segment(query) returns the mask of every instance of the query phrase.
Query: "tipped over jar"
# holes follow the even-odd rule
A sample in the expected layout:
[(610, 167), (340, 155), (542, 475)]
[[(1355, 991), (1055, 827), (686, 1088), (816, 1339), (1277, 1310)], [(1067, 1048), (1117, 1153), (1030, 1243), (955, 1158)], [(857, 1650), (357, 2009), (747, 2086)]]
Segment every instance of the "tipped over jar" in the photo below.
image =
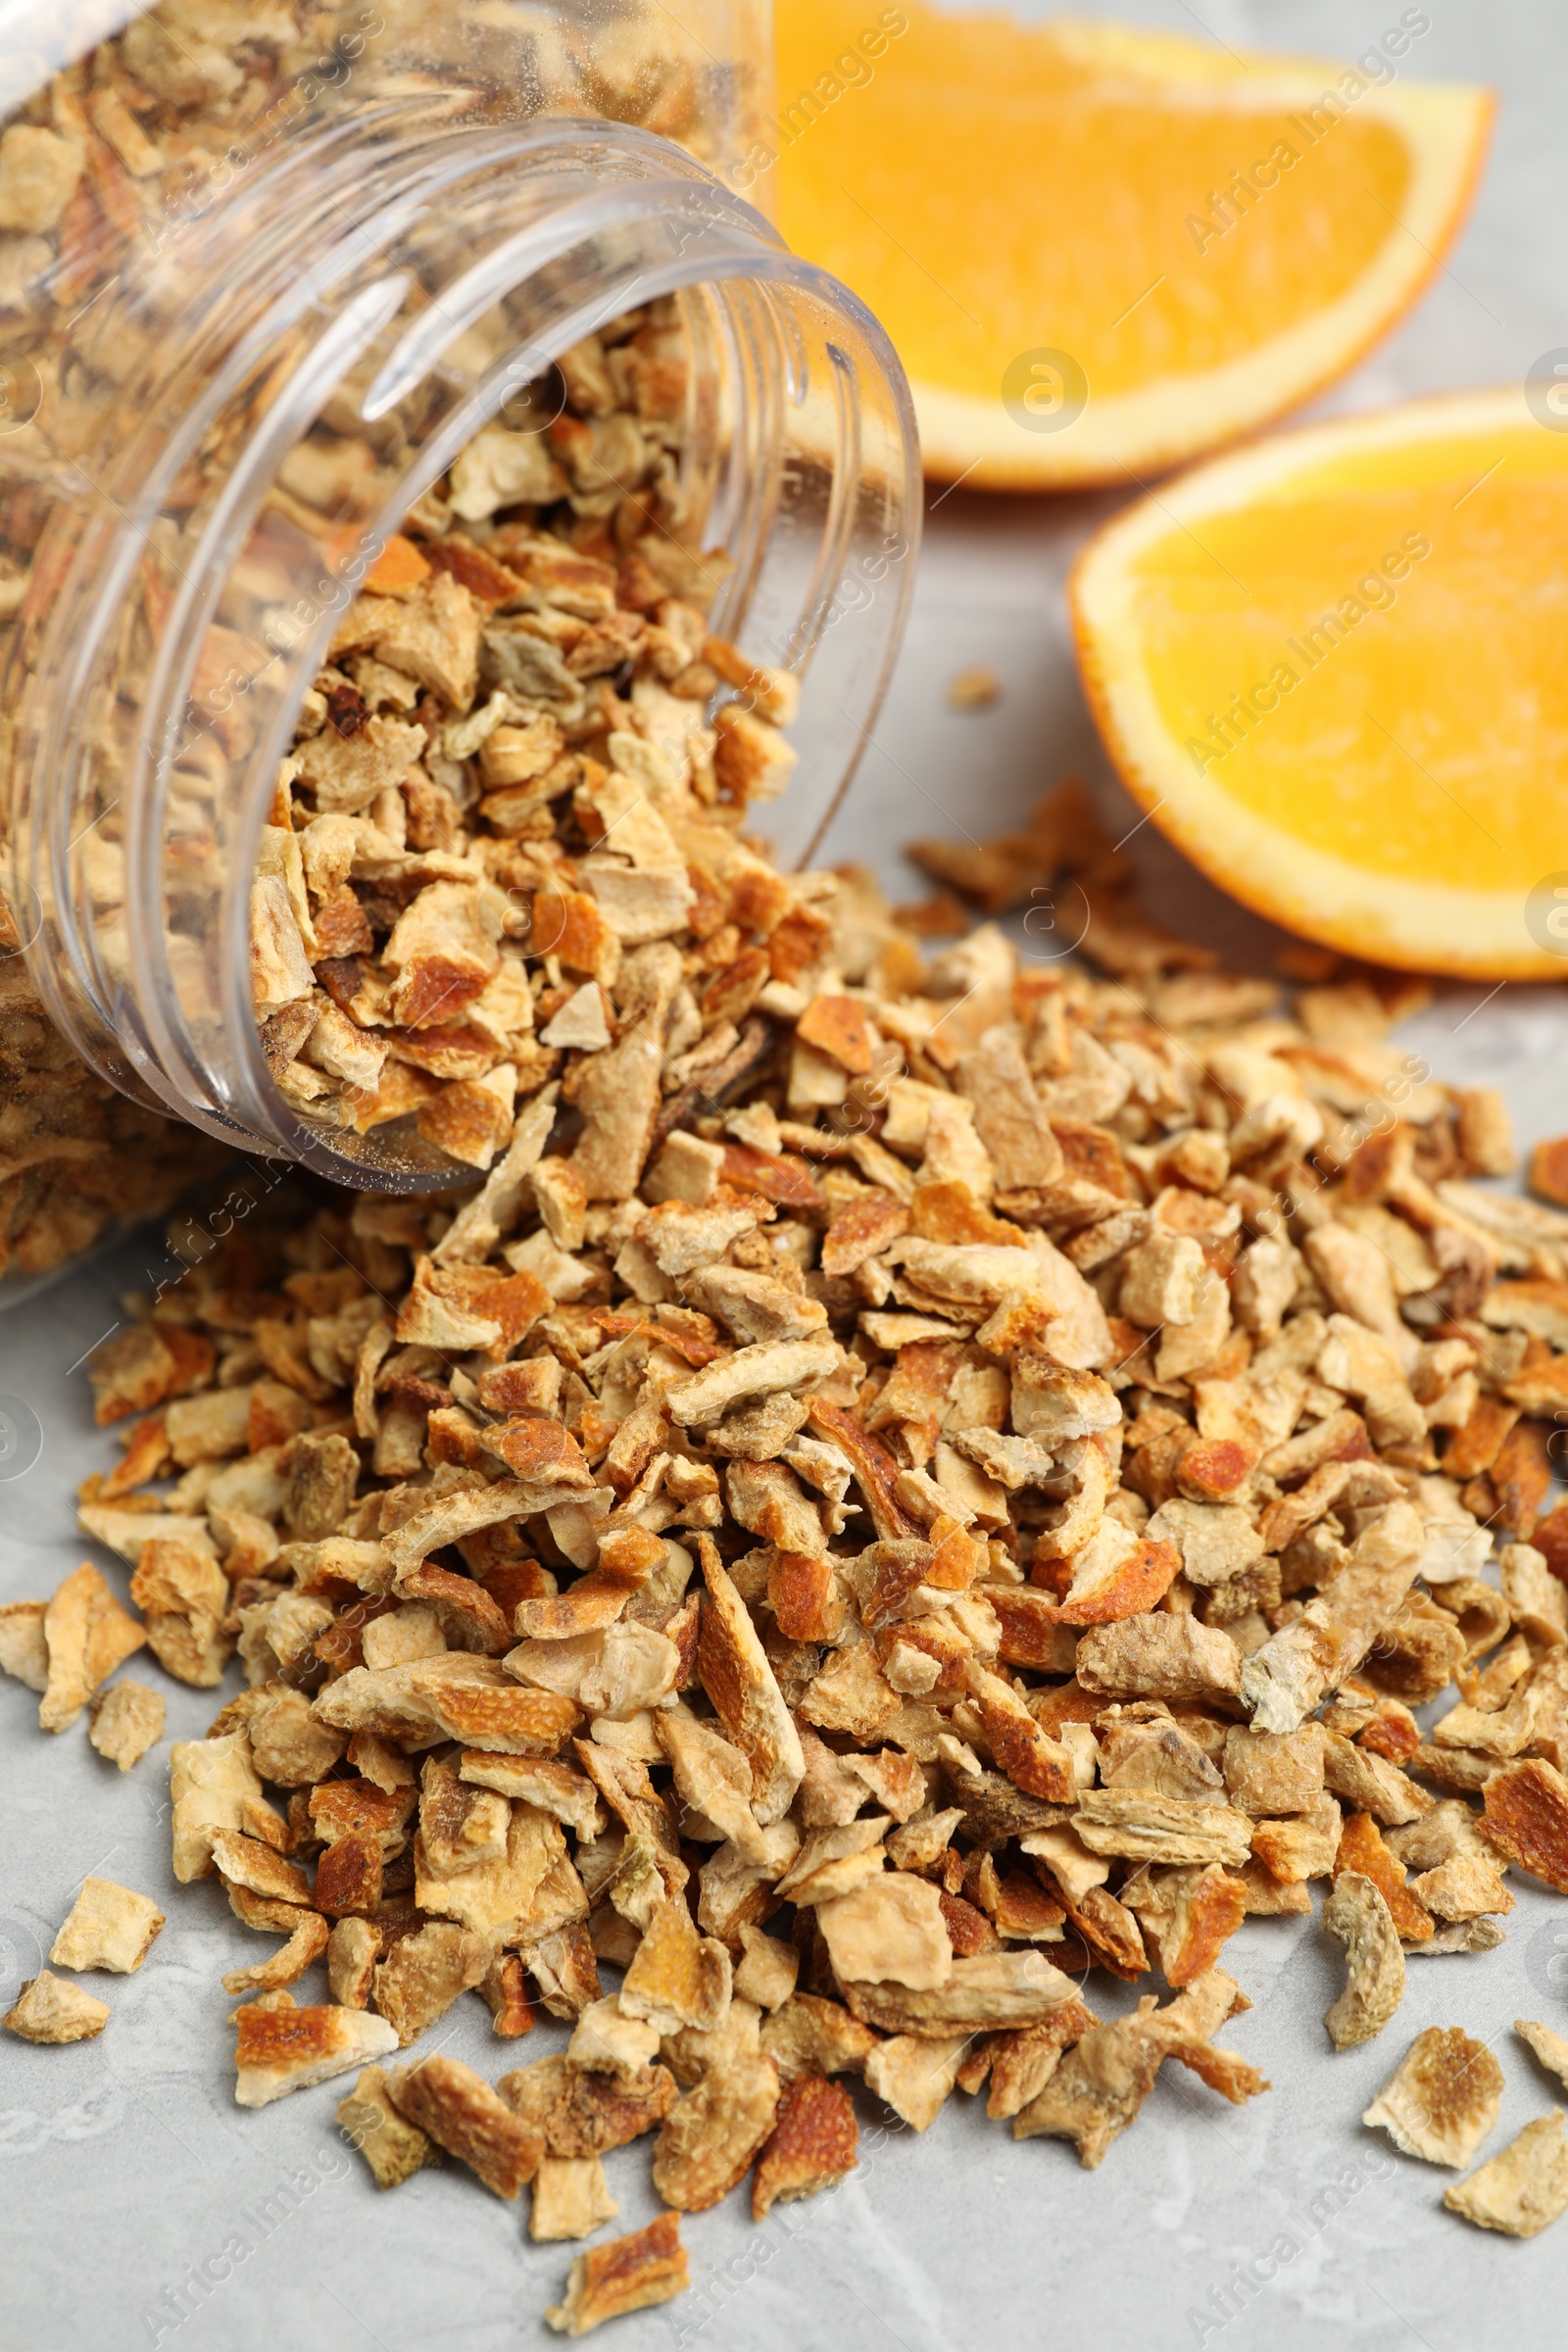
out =
[[(641, 1020), (650, 960), (661, 965), (660, 1054), (691, 1056), (789, 973), (791, 947), (745, 811), (762, 801), (777, 868), (808, 862), (880, 705), (912, 585), (919, 476), (907, 388), (882, 331), (844, 287), (796, 259), (725, 177), (753, 147), (767, 99), (766, 22), (746, 0), (688, 8), (444, 0), (339, 9), (170, 0), (88, 47), (62, 25), (9, 71), (0, 156), (0, 610), (9, 633), (3, 777), (9, 950), (0, 965), (0, 1250), (14, 1273), (69, 1258), (108, 1223), (163, 1206), (220, 1147), (296, 1160), (348, 1183), (392, 1192), (472, 1182), (550, 1088), (567, 1121), (585, 1063)], [(809, 876), (783, 889), (808, 931)]]

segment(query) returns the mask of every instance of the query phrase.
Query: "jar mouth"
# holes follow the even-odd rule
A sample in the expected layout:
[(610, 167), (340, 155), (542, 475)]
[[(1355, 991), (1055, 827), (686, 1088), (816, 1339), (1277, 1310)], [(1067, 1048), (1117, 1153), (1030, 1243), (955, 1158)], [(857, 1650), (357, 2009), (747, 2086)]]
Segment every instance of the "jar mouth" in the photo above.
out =
[[(42, 657), (27, 680), (12, 820), (16, 887), (37, 889), (46, 911), (37, 975), (55, 1017), (105, 1076), (229, 1142), (294, 1159), (346, 1184), (390, 1192), (473, 1183), (475, 1172), (408, 1131), (325, 1129), (297, 1114), (277, 1089), (262, 1049), (250, 990), (250, 891), (277, 774), (336, 628), (381, 550), (477, 434), (582, 337), (643, 304), (673, 295), (688, 328), (694, 416), (681, 465), (710, 543), (732, 562), (711, 624), (753, 659), (802, 679), (801, 765), (783, 805), (782, 862), (807, 861), (847, 790), (883, 696), (911, 589), (920, 481), (909, 392), (884, 332), (847, 288), (790, 253), (767, 221), (681, 151), (644, 131), (595, 122), (551, 120), (520, 127), (390, 126), (332, 124), (205, 219), (116, 304), (145, 344), (153, 320), (177, 355), (130, 380), (123, 406), (142, 419), (75, 526), (67, 584), (41, 624)], [(367, 451), (363, 481), (313, 511), (306, 500), (322, 442)], [(177, 503), (215, 444), (223, 453), (194, 508)], [(39, 764), (52, 758), (70, 787), (44, 805)], [(132, 739), (115, 763), (101, 741), (112, 710), (122, 738)]]

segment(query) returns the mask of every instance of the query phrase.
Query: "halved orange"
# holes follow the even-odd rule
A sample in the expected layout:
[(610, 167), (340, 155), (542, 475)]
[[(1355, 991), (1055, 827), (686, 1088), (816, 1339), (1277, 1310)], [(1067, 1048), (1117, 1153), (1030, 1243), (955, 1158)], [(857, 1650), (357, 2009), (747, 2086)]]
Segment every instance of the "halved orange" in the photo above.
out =
[(928, 474), (976, 486), (1027, 488), (1121, 482), (1211, 449), (1289, 408), (1341, 374), (1411, 305), (1458, 229), (1479, 172), (1494, 103), (1480, 88), (1420, 83), (1417, 10), (1351, 65), (1213, 48), (1183, 37), (1063, 19), (1031, 28), (1000, 16), (943, 16), (913, 0), (878, 10), (865, 0), (778, 0), (778, 109), (772, 129), (738, 175), (755, 194), (776, 194), (780, 225), (793, 247), (849, 282), (887, 325), (912, 381)]
[(1535, 417), (1518, 386), (1435, 397), (1280, 436), (1206, 464), (1121, 512), (1083, 551), (1069, 587), (1082, 679), (1113, 760), (1135, 797), (1193, 861), (1240, 900), (1306, 937), (1384, 963), (1488, 979), (1568, 978), (1568, 434)]

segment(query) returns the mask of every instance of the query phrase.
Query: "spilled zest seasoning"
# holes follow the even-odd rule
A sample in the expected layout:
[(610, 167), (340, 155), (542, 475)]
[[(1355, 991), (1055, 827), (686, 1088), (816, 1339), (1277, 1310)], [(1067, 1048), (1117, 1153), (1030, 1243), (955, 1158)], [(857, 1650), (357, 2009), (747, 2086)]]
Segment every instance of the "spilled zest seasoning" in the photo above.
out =
[[(242, 2104), (352, 2072), (340, 2115), (381, 2189), (450, 2160), (509, 2203), (528, 2187), (534, 2236), (575, 2240), (615, 2218), (604, 2157), (649, 2134), (661, 2218), (579, 2255), (551, 2324), (576, 2333), (686, 2285), (678, 2216), (710, 2209), (750, 2176), (754, 2212), (832, 2186), (857, 2165), (857, 2081), (919, 2132), (956, 2092), (1098, 2166), (1171, 2060), (1231, 2102), (1269, 2087), (1217, 2034), (1250, 2004), (1221, 1960), (1243, 1918), (1311, 1914), (1345, 1950), (1326, 2034), (1345, 2049), (1387, 2031), (1414, 1961), (1487, 1952), (1502, 1940), (1515, 1871), (1568, 1892), (1568, 1508), (1548, 1510), (1550, 1419), (1568, 1393), (1568, 1214), (1484, 1186), (1514, 1157), (1498, 1097), (1434, 1080), (1388, 1038), (1420, 990), (1388, 974), (1319, 968), (1296, 993), (1225, 972), (1139, 913), (1081, 793), (1065, 785), (1007, 849), (920, 847), (937, 881), (992, 908), (1084, 881), (1084, 959), (1031, 960), (989, 921), (929, 959), (858, 868), (783, 877), (684, 780), (569, 748), (570, 801), (495, 779), (537, 813), (513, 834), (582, 951), (514, 959), (539, 1059), (508, 1061), (485, 1170), (466, 1191), (393, 1199), (278, 1192), (92, 1360), (98, 1418), (124, 1438), (122, 1467), (83, 1490), (82, 1526), (131, 1566), (130, 1610), (95, 1568), (0, 1614), (0, 1659), (64, 1730), (142, 1643), (178, 1678), (217, 1689), (237, 1650), (247, 1685), (171, 1757), (175, 1877), (217, 1877), (270, 1954), (233, 1976)], [(1421, 2035), (1367, 2113), (1415, 2155), (1468, 2166), (1496, 2121), (1496, 2063), (1454, 2027)], [(1568, 2203), (1560, 2129), (1544, 2121), (1447, 2198), (1480, 2226), (1531, 2234)], [(583, 889), (584, 795), (610, 832), (614, 776), (640, 782), (683, 871), (626, 863), (623, 898)], [(468, 1993), (511, 2042), (545, 2009), (571, 2029), (564, 2048), (491, 2080), (420, 2041)], [(682, 919), (641, 940), (603, 920), (652, 878)], [(358, 956), (365, 991), (416, 986), (384, 943)], [(1136, 1988), (1124, 2015), (1096, 2011), (1106, 1976)], [(1561, 2038), (1528, 2024), (1529, 2046), (1561, 2071)], [(432, 1106), (477, 1081), (426, 1072)]]
[[(402, 1122), (451, 1161), (488, 1171), (523, 1103), (554, 1081), (573, 1100), (566, 1055), (601, 1053), (642, 1021), (640, 990), (666, 991), (675, 1038), (696, 1050), (722, 1024), (728, 1039), (771, 979), (789, 974), (791, 951), (770, 904), (763, 944), (741, 956), (727, 888), (748, 805), (777, 797), (796, 760), (780, 731), (799, 700), (793, 675), (755, 667), (709, 629), (707, 613), (731, 565), (721, 552), (703, 552), (680, 461), (690, 404), (688, 342), (675, 303), (650, 304), (576, 346), (517, 402), (519, 428), (502, 420), (480, 432), (380, 555), (335, 632), (277, 780), (251, 899), (252, 990), (265, 1056), (285, 1102), (306, 1120), (362, 1135)], [(312, 450), (317, 466), (350, 466), (363, 452), (353, 440)], [(678, 938), (696, 955), (666, 985)], [(753, 856), (760, 896), (778, 879)], [(797, 963), (816, 938), (806, 914)]]

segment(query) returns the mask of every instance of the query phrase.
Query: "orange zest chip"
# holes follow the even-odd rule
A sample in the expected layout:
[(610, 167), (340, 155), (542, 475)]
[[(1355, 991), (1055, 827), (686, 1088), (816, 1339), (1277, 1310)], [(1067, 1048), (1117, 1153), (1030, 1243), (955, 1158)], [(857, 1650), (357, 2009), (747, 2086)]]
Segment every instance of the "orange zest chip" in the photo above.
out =
[(780, 1205), (821, 1208), (823, 1201), (806, 1161), (801, 1157), (763, 1152), (744, 1144), (730, 1142), (724, 1147), (723, 1180), (741, 1191), (755, 1193)]
[(1035, 1720), (1049, 1736), (1054, 1736), (1069, 1722), (1093, 1724), (1108, 1702), (1104, 1695), (1088, 1690), (1074, 1678), (1050, 1688), (1037, 1700), (1034, 1712)]
[(599, 1539), (598, 1562), (601, 1574), (631, 1588), (639, 1589), (665, 1558), (664, 1543), (649, 1529), (633, 1524), (605, 1532)]
[(988, 1213), (967, 1186), (956, 1180), (948, 1180), (918, 1188), (909, 1208), (910, 1227), (918, 1238), (961, 1246), (982, 1245), (1028, 1248), (1024, 1234), (1016, 1225)]
[(1532, 2237), (1568, 2210), (1568, 2150), (1562, 2111), (1554, 2107), (1527, 2124), (1515, 2139), (1465, 2180), (1445, 2191), (1445, 2204), (1477, 2226), (1518, 2237)]
[(564, 1640), (597, 1631), (620, 1618), (633, 1589), (625, 1580), (597, 1569), (575, 1580), (564, 1592), (522, 1600), (514, 1612), (517, 1635), (522, 1639)]
[(476, 957), (445, 954), (438, 950), (420, 955), (404, 969), (394, 1003), (401, 1022), (416, 1030), (450, 1020), (463, 1006), (482, 992), (489, 976)]
[(855, 1197), (836, 1213), (822, 1242), (820, 1259), (822, 1272), (829, 1277), (842, 1277), (854, 1273), (866, 1259), (880, 1254), (890, 1242), (909, 1230), (909, 1211), (888, 1192), (872, 1190)]
[(492, 2012), (492, 2032), (497, 2037), (517, 2038), (530, 2032), (537, 2021), (534, 2007), (527, 1994), (525, 1975), (519, 1955), (507, 1952), (479, 1986), (481, 1993)]
[(1017, 1870), (1000, 1872), (991, 1916), (1002, 1937), (1027, 1940), (1051, 1940), (1058, 1935), (1065, 1917), (1063, 1906), (1036, 1880)]
[(920, 1531), (895, 1497), (899, 1467), (891, 1453), (853, 1412), (812, 1397), (808, 1405), (811, 1425), (840, 1448), (849, 1462), (879, 1540), (919, 1537)]
[(851, 2097), (841, 2084), (809, 2071), (794, 2078), (783, 2090), (772, 2132), (758, 2160), (753, 2186), (753, 2215), (760, 2221), (775, 2203), (807, 2197), (844, 2179), (858, 2164), (858, 2123)]
[(596, 901), (582, 892), (541, 890), (533, 901), (530, 951), (540, 956), (555, 955), (567, 967), (594, 977), (607, 977), (614, 947), (619, 947)]
[(1431, 2162), (1461, 2167), (1470, 2164), (1498, 2119), (1504, 2083), (1503, 2072), (1491, 2050), (1456, 2028), (1430, 2028), (1418, 2034), (1403, 2062), (1361, 2117), (1363, 2123), (1384, 2129), (1404, 2152)]
[(726, 1952), (714, 1939), (700, 1936), (684, 1899), (677, 1893), (656, 1907), (624, 1977), (619, 1997), (620, 2013), (646, 2022), (662, 2034), (673, 2034), (684, 2029), (710, 2031), (719, 2023), (728, 2005), (731, 1974)]
[(95, 1419), (103, 1426), (160, 1403), (203, 1382), (217, 1357), (212, 1343), (197, 1333), (170, 1324), (139, 1322), (100, 1346), (90, 1356), (86, 1372), (95, 1397)]
[(406, 595), (430, 576), (431, 564), (413, 541), (401, 534), (393, 534), (364, 577), (363, 588), (368, 593), (393, 596)]
[(123, 1458), (102, 1483), (96, 1498), (103, 1503), (114, 1500), (159, 1476), (171, 1459), (171, 1445), (162, 1415), (150, 1415), (139, 1423), (130, 1435)]
[[(1005, 1664), (1050, 1671), (1060, 1654), (1063, 1641), (1071, 1645), (1071, 1636), (1057, 1633), (1063, 1621), (1058, 1607), (1037, 1589), (995, 1586), (988, 1588), (987, 1596), (1002, 1629), (999, 1655)], [(1096, 1708), (1105, 1703), (1097, 1697)]]
[(1333, 1870), (1336, 1881), (1345, 1872), (1358, 1873), (1372, 1882), (1385, 1900), (1401, 1940), (1408, 1942), (1424, 1941), (1431, 1937), (1436, 1927), (1432, 1916), (1405, 1886), (1405, 1868), (1389, 1849), (1371, 1814), (1353, 1811), (1345, 1818)]
[(535, 1277), (523, 1270), (499, 1281), (494, 1279), (472, 1286), (466, 1302), (474, 1313), (501, 1323), (500, 1347), (505, 1349), (514, 1347), (540, 1316), (549, 1312), (554, 1302), (551, 1295)]
[(1191, 1500), (1223, 1502), (1235, 1495), (1247, 1483), (1256, 1463), (1256, 1455), (1233, 1440), (1199, 1440), (1184, 1449), (1177, 1465), (1178, 1484)]
[(1518, 1421), (1502, 1442), (1489, 1469), (1497, 1501), (1497, 1525), (1523, 1543), (1531, 1541), (1542, 1506), (1552, 1483), (1552, 1464), (1546, 1448), (1551, 1434), (1543, 1422), (1531, 1419)]
[(1080, 1591), (1076, 1583), (1054, 1614), (1061, 1624), (1084, 1626), (1103, 1624), (1142, 1613), (1152, 1608), (1170, 1587), (1180, 1567), (1180, 1557), (1174, 1545), (1159, 1540), (1142, 1539), (1131, 1553), (1107, 1575), (1090, 1582)]
[(1063, 1152), (1066, 1176), (1071, 1180), (1091, 1184), (1120, 1200), (1135, 1198), (1132, 1180), (1122, 1155), (1119, 1139), (1110, 1131), (1092, 1122), (1059, 1118), (1051, 1124)]
[(851, 1075), (864, 1075), (870, 1070), (873, 1056), (873, 1038), (863, 1008), (853, 999), (840, 995), (820, 995), (813, 997), (797, 1024), (796, 1037), (835, 1061)]
[(866, 1630), (875, 1632), (895, 1620), (917, 1588), (925, 1582), (934, 1557), (933, 1547), (923, 1542), (878, 1543), (861, 1559), (870, 1563), (870, 1575), (862, 1595), (859, 1614)]
[(1357, 1737), (1354, 1743), (1397, 1765), (1403, 1765), (1422, 1743), (1420, 1730), (1406, 1709), (1396, 1714), (1389, 1713), (1375, 1718)]
[(1150, 1964), (1136, 1919), (1104, 1886), (1088, 1886), (1076, 1902), (1065, 1902), (1065, 1918), (1094, 1956), (1111, 1975), (1128, 1982), (1149, 1971)]
[(895, 1622), (873, 1636), (877, 1660), (884, 1665), (890, 1662), (896, 1650), (919, 1652), (936, 1663), (937, 1679), (933, 1689), (940, 1692), (962, 1690), (970, 1652), (966, 1640), (956, 1627), (936, 1613), (915, 1620)]
[(428, 543), (428, 566), (452, 574), (487, 612), (494, 612), (520, 593), (522, 584), (514, 572), (461, 532), (454, 532)]
[(701, 994), (701, 1008), (706, 1022), (710, 1028), (723, 1019), (739, 1024), (770, 977), (769, 956), (764, 949), (755, 948), (743, 951), (706, 985)]
[(511, 1644), (511, 1628), (499, 1604), (471, 1578), (440, 1567), (428, 1560), (402, 1573), (399, 1589), (406, 1600), (426, 1600), (434, 1606), (452, 1646), (496, 1655)]
[(329, 1843), (353, 1834), (373, 1834), (379, 1842), (385, 1838), (396, 1839), (413, 1809), (414, 1795), (412, 1786), (397, 1791), (382, 1789), (365, 1779), (325, 1781), (311, 1791), (307, 1807), (317, 1835)]
[(983, 1911), (960, 1895), (956, 1895), (939, 1888), (939, 1903), (952, 1946), (956, 1957), (965, 1958), (999, 1948), (1000, 1936)]
[(655, 2190), (679, 2211), (701, 2212), (720, 2202), (743, 2177), (757, 2151), (771, 2131), (780, 2092), (779, 2073), (769, 2058), (739, 2053), (709, 2068), (695, 2087), (673, 2108), (662, 2127), (655, 2148), (653, 2178)]
[(792, 984), (817, 963), (832, 934), (831, 919), (818, 907), (804, 906), (794, 907), (772, 931), (768, 943), (769, 967), (773, 978)]
[(544, 2152), (543, 2137), (529, 2131), (492, 2087), (470, 2068), (443, 2054), (435, 2054), (411, 2068), (397, 2086), (397, 2104), (402, 2111), (443, 2148), (466, 2165), (495, 2194), (511, 2202), (535, 2175)]
[(783, 876), (763, 869), (754, 867), (743, 871), (731, 891), (728, 909), (729, 919), (743, 930), (754, 930), (765, 937), (772, 933), (791, 910), (792, 901), (789, 887)]
[(491, 1434), (491, 1446), (517, 1478), (551, 1483), (591, 1485), (591, 1474), (577, 1442), (561, 1423), (531, 1415), (511, 1420)]
[(678, 2215), (664, 2211), (643, 2230), (590, 2250), (573, 2261), (564, 2301), (544, 2314), (553, 2328), (571, 2335), (581, 2335), (608, 2320), (670, 2300), (690, 2286), (689, 2259), (680, 2238)]
[(387, 1060), (376, 1089), (346, 1087), (344, 1099), (352, 1113), (355, 1130), (362, 1135), (418, 1109), (435, 1092), (439, 1082), (420, 1070), (394, 1060)]
[(1491, 1469), (1502, 1446), (1519, 1417), (1519, 1407), (1492, 1395), (1481, 1395), (1465, 1422), (1453, 1434), (1443, 1458), (1444, 1475), (1463, 1482)]
[(944, 1516), (934, 1522), (928, 1534), (934, 1554), (922, 1580), (939, 1591), (966, 1591), (988, 1565), (988, 1554), (984, 1545), (967, 1535), (956, 1520)]
[[(984, 1325), (986, 1349), (1004, 1361), (1016, 1354), (1050, 1354), (1051, 1325), (1058, 1319), (1059, 1310), (1054, 1302), (1042, 1297), (1025, 1294), (1008, 1296)], [(1144, 1335), (1134, 1335), (1141, 1344)]]
[(237, 2013), (236, 2100), (242, 2106), (262, 2105), (293, 2088), (341, 2073), (361, 2058), (381, 2055), (394, 2038), (386, 2021), (333, 2004), (295, 2006), (275, 2008), (249, 2003)]
[(1542, 1140), (1535, 1148), (1531, 1155), (1529, 1178), (1530, 1190), (1542, 1199), (1559, 1205), (1568, 1206), (1568, 1136)]
[(472, 1745), (527, 1754), (554, 1754), (580, 1716), (575, 1704), (557, 1693), (535, 1690), (458, 1687), (443, 1694), (442, 1713), (450, 1736)]
[(1069, 1750), (1043, 1731), (1010, 1687), (999, 1677), (974, 1668), (968, 1677), (997, 1766), (1015, 1786), (1029, 1794), (1059, 1803), (1073, 1803), (1077, 1794)]
[(356, 1832), (340, 1838), (326, 1847), (318, 1866), (312, 1900), (318, 1910), (334, 1917), (372, 1912), (382, 1899), (383, 1859), (380, 1839), (370, 1833)]
[(495, 1092), (475, 1080), (449, 1083), (441, 1093), (419, 1104), (416, 1117), (419, 1134), (451, 1157), (477, 1168), (486, 1169), (512, 1130), (512, 1109)]
[(1568, 1583), (1568, 1503), (1560, 1503), (1540, 1521), (1532, 1538), (1532, 1544), (1545, 1558), (1549, 1570), (1561, 1582)]
[(336, 890), (324, 893), (313, 920), (318, 962), (368, 954), (374, 948), (373, 934), (363, 906), (348, 884), (344, 882)]
[(790, 1640), (817, 1642), (836, 1641), (845, 1620), (845, 1604), (836, 1592), (831, 1560), (779, 1550), (768, 1565), (767, 1597), (781, 1634)]
[[(609, 2075), (565, 2067), (562, 2061), (545, 2060), (541, 2067), (561, 2070), (564, 2081), (545, 2074), (540, 2083), (540, 2115), (549, 2155), (568, 2158), (602, 2154), (627, 2144), (662, 2123), (675, 2102), (677, 2087), (673, 2076), (662, 2065), (650, 2065), (620, 2081)], [(504, 2080), (498, 2088), (520, 2113), (524, 2111), (518, 2092), (542, 2072), (539, 2066)]]
[(642, 1337), (673, 1350), (697, 1370), (716, 1360), (723, 1351), (719, 1347), (691, 1333), (653, 1323), (638, 1317), (610, 1310), (600, 1310), (595, 1319), (607, 1341), (631, 1337)]
[(1482, 1833), (1494, 1848), (1521, 1869), (1562, 1892), (1568, 1893), (1568, 1780), (1548, 1762), (1535, 1758), (1503, 1766), (1490, 1776), (1485, 1786)]
[(1247, 1890), (1243, 1881), (1216, 1864), (1180, 1873), (1172, 1918), (1160, 1936), (1160, 1963), (1169, 1984), (1179, 1987), (1193, 1983), (1214, 1964), (1225, 1941), (1240, 1928), (1246, 1909)]

